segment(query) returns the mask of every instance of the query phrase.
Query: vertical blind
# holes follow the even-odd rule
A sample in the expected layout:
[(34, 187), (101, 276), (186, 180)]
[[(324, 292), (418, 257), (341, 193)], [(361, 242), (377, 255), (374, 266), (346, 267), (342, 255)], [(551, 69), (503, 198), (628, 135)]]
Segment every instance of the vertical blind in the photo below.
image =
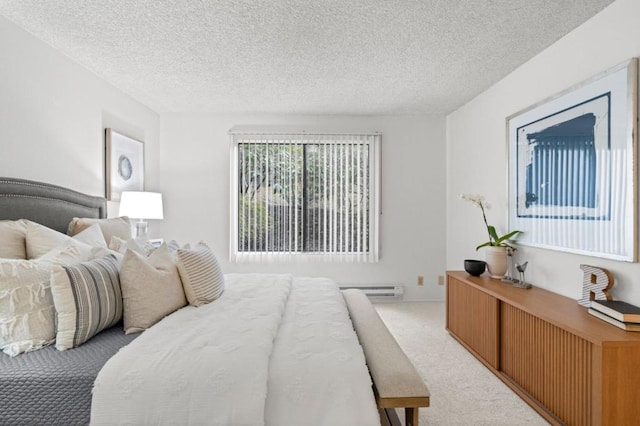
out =
[(257, 260), (261, 261), (303, 259), (308, 260), (373, 262), (378, 261), (380, 134), (333, 134), (281, 133), (275, 134), (231, 132), (232, 159), (231, 216), (231, 235), (230, 254), (233, 261)]

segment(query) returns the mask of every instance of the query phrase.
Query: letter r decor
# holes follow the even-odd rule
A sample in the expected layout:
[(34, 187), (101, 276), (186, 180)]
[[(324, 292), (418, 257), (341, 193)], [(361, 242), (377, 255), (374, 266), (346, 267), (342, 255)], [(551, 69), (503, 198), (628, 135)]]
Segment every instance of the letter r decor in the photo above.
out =
[(583, 272), (583, 285), (582, 296), (578, 303), (589, 308), (592, 300), (611, 300), (612, 298), (608, 291), (614, 285), (614, 279), (612, 274), (606, 269), (588, 265), (582, 264), (581, 263), (580, 268)]

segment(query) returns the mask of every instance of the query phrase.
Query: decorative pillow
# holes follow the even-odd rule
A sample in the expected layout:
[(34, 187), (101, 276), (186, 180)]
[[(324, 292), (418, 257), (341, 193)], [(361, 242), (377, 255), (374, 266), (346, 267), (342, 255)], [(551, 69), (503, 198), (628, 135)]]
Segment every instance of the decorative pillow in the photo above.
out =
[(180, 247), (179, 243), (176, 243), (178, 242), (174, 240), (170, 240), (170, 241), (166, 243), (169, 250), (169, 251), (174, 252), (176, 252)]
[(100, 247), (98, 248), (93, 248), (87, 245), (72, 239), (69, 239), (37, 259), (32, 260), (35, 261), (40, 260), (47, 261), (51, 261), (56, 264), (73, 264), (93, 259), (99, 256), (101, 257), (109, 253), (108, 249)]
[(25, 220), (26, 228), (26, 249), (27, 259), (35, 259), (41, 257), (68, 241), (79, 248), (90, 248), (91, 246), (81, 241), (82, 240), (88, 241), (95, 240), (95, 234), (93, 230), (89, 230), (85, 238), (79, 235), (73, 238), (52, 229), (46, 227), (35, 222)]
[[(170, 240), (167, 244), (168, 248), (170, 252), (174, 253), (179, 249), (181, 248), (178, 242), (174, 240)], [(182, 248), (186, 250), (191, 249), (190, 243), (186, 243)]]
[(9, 260), (1, 260), (0, 265), (0, 347), (7, 355), (14, 356), (27, 351), (38, 349), (54, 342), (54, 318), (55, 312), (49, 288), (49, 278), (53, 264), (49, 261)]
[(187, 299), (191, 305), (198, 306), (209, 303), (218, 298), (224, 290), (224, 277), (220, 266), (214, 253), (204, 242), (200, 242), (192, 249), (178, 249), (176, 253), (177, 255), (177, 265), (180, 276)]
[(109, 245), (109, 249), (113, 250), (119, 253), (124, 254), (127, 250), (131, 250), (141, 255), (146, 256), (150, 253), (146, 248), (141, 246), (136, 240), (131, 238), (127, 240), (121, 238), (116, 236), (113, 236), (110, 241)]
[(66, 242), (65, 244), (37, 260), (0, 260), (0, 349), (9, 355), (14, 356), (27, 351), (38, 349), (53, 342), (55, 338), (55, 311), (50, 288), (50, 278), (53, 267), (57, 264), (74, 262), (86, 260), (91, 249), (81, 249)]
[(114, 325), (122, 319), (122, 297), (118, 272), (119, 265), (115, 255), (109, 255), (104, 257), (74, 265), (58, 266), (54, 267), (51, 276), (51, 289), (57, 315), (56, 348), (61, 351), (79, 346), (101, 331)]
[(131, 227), (129, 217), (118, 217), (116, 218), (105, 219), (85, 218), (73, 218), (69, 225), (67, 232), (68, 235), (73, 236), (81, 232), (85, 229), (95, 224), (99, 225), (104, 236), (104, 240), (108, 246), (113, 236), (116, 236), (125, 240), (131, 239)]
[(11, 259), (26, 259), (26, 246), (25, 241), (26, 229), (26, 225), (23, 220), (11, 221), (7, 220), (5, 221), (0, 221), (0, 258)]
[(74, 240), (76, 240), (86, 244), (92, 247), (109, 248), (105, 240), (101, 229), (99, 225), (95, 224), (85, 229), (71, 238)]
[(126, 251), (120, 268), (120, 281), (122, 289), (123, 303), (124, 331), (128, 334), (142, 331), (150, 327), (164, 317), (186, 305), (187, 303), (178, 271), (171, 254), (166, 244), (163, 244), (147, 258), (131, 250)]

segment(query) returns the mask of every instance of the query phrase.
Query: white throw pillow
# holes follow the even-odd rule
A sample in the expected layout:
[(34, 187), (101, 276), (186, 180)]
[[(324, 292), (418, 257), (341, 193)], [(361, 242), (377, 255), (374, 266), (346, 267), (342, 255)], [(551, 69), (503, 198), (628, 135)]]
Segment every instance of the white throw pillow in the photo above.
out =
[(73, 265), (54, 266), (51, 276), (51, 290), (57, 315), (56, 346), (57, 350), (65, 350), (79, 346), (101, 331), (114, 325), (122, 319), (122, 297), (118, 273), (119, 265), (115, 256), (111, 254), (101, 258)]
[(86, 260), (90, 254), (91, 248), (81, 249), (68, 242), (37, 260), (0, 260), (0, 349), (8, 355), (14, 356), (27, 351), (38, 349), (53, 342), (55, 338), (55, 311), (50, 286), (51, 271), (56, 264), (69, 263)]
[(38, 349), (53, 342), (54, 336), (54, 318), (55, 312), (49, 288), (50, 284), (50, 275), (53, 264), (49, 261), (9, 260), (0, 260), (0, 347), (7, 355), (14, 356), (27, 351)]
[(134, 239), (129, 239), (125, 240), (119, 237), (113, 236), (109, 244), (109, 249), (113, 250), (124, 255), (127, 250), (131, 250), (143, 256), (146, 256), (150, 253), (143, 247)]
[(109, 248), (104, 238), (103, 234), (99, 225), (95, 224), (85, 229), (79, 233), (73, 236), (72, 239), (86, 244), (92, 247)]
[[(70, 240), (70, 244), (83, 249), (90, 248), (90, 245), (79, 240), (82, 239), (86, 241), (95, 239), (95, 233), (90, 230), (86, 238), (79, 236), (72, 238), (64, 234), (31, 221), (25, 220), (26, 226), (26, 251), (27, 259), (36, 259), (45, 255), (55, 248)], [(107, 244), (102, 243), (104, 247)]]
[(11, 259), (26, 259), (26, 245), (25, 241), (26, 231), (26, 225), (24, 220), (13, 221), (7, 220), (5, 221), (0, 221), (0, 258)]
[(224, 290), (224, 275), (217, 259), (213, 252), (204, 242), (200, 242), (192, 249), (178, 249), (176, 253), (177, 257), (177, 264), (186, 297), (190, 304), (194, 306), (198, 306), (209, 303), (220, 297)]
[(166, 244), (163, 244), (147, 258), (131, 250), (125, 252), (120, 271), (120, 282), (122, 287), (124, 328), (126, 334), (143, 331), (173, 312), (185, 306), (187, 303), (178, 271), (172, 255)]

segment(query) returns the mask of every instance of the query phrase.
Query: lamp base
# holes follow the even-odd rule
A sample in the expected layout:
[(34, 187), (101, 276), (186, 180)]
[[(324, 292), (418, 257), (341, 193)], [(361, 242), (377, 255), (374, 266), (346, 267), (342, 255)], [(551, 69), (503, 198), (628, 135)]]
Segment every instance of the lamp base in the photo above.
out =
[(135, 223), (135, 238), (138, 239), (143, 239), (147, 237), (148, 227), (148, 222), (147, 222), (140, 220), (140, 221)]

